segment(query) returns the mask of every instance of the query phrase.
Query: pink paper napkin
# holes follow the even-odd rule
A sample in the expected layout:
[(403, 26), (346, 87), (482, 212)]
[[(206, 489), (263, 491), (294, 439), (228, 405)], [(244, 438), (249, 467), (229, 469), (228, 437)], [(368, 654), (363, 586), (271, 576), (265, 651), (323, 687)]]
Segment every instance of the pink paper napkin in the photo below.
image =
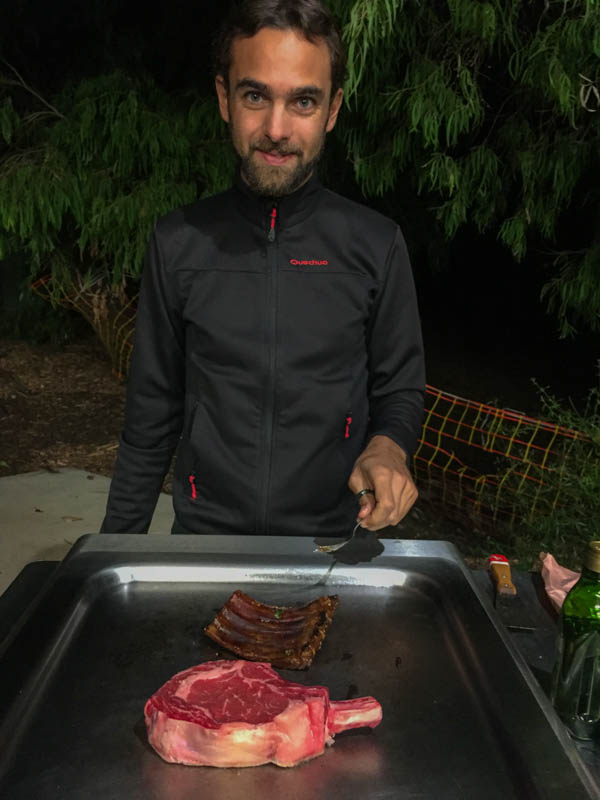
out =
[(546, 592), (551, 602), (558, 612), (561, 608), (567, 593), (580, 577), (580, 573), (568, 569), (558, 564), (552, 555), (548, 553), (540, 553), (542, 564), (541, 574), (544, 582)]

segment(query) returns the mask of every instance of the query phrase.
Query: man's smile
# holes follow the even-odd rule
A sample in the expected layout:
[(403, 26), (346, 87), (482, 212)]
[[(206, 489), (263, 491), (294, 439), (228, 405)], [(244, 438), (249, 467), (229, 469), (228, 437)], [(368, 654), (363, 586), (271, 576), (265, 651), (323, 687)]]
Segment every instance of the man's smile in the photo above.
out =
[(287, 164), (296, 154), (293, 153), (283, 154), (273, 151), (268, 152), (258, 149), (256, 151), (263, 160), (270, 165), (277, 166)]

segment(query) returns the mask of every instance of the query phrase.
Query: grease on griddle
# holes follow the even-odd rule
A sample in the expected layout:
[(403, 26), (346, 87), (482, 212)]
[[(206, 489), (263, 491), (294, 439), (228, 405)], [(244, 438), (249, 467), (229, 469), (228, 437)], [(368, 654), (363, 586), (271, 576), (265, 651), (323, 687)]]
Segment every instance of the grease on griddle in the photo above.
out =
[(401, 656), (397, 656), (395, 660), (395, 665), (397, 670), (401, 665), (402, 663), (402, 658)]
[(347, 691), (345, 699), (350, 700), (354, 698), (358, 695), (358, 689), (356, 685), (352, 684), (350, 684)]
[(353, 654), (348, 652), (344, 652), (341, 658), (342, 662), (343, 661), (351, 660), (353, 658)]

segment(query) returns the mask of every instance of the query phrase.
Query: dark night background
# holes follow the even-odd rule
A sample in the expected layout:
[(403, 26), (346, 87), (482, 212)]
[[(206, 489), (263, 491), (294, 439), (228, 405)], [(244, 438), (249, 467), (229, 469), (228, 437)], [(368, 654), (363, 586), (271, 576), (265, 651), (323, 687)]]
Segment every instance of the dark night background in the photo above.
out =
[[(419, 295), (428, 364), (428, 382), (446, 391), (532, 413), (538, 407), (536, 391), (529, 379), (534, 377), (558, 396), (582, 400), (591, 386), (598, 385), (597, 336), (582, 331), (573, 339), (559, 340), (557, 319), (547, 314), (539, 298), (541, 287), (551, 273), (551, 257), (544, 254), (547, 244), (534, 245), (523, 262), (516, 265), (507, 250), (496, 242), (495, 235), (481, 236), (465, 225), (450, 245), (439, 242), (446, 249), (448, 265), (443, 269), (431, 267), (414, 224), (410, 208), (424, 200), (398, 195), (378, 201), (362, 200), (399, 220), (409, 244)], [(17, 68), (25, 80), (48, 98), (68, 82), (120, 68), (133, 73), (149, 72), (162, 87), (175, 94), (191, 89), (206, 93), (211, 92), (211, 39), (229, 3), (154, 2), (140, 5), (109, 0), (104, 1), (42, 3), (37, 0), (10, 4), (3, 0), (0, 27), (0, 51), (4, 59)], [(345, 165), (340, 165), (340, 184), (331, 187), (359, 198)], [(570, 232), (583, 222), (566, 214), (563, 224)]]

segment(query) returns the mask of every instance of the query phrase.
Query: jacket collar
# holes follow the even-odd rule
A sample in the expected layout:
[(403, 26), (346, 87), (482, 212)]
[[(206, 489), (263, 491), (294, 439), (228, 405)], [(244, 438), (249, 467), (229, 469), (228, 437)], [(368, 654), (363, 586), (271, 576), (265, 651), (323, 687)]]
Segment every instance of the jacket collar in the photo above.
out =
[(242, 214), (265, 231), (269, 228), (270, 220), (273, 208), (277, 207), (277, 223), (278, 229), (287, 228), (298, 223), (310, 215), (316, 207), (320, 193), (323, 188), (315, 172), (308, 181), (292, 193), (283, 197), (272, 199), (255, 194), (241, 177), (238, 170), (234, 183), (235, 202)]

